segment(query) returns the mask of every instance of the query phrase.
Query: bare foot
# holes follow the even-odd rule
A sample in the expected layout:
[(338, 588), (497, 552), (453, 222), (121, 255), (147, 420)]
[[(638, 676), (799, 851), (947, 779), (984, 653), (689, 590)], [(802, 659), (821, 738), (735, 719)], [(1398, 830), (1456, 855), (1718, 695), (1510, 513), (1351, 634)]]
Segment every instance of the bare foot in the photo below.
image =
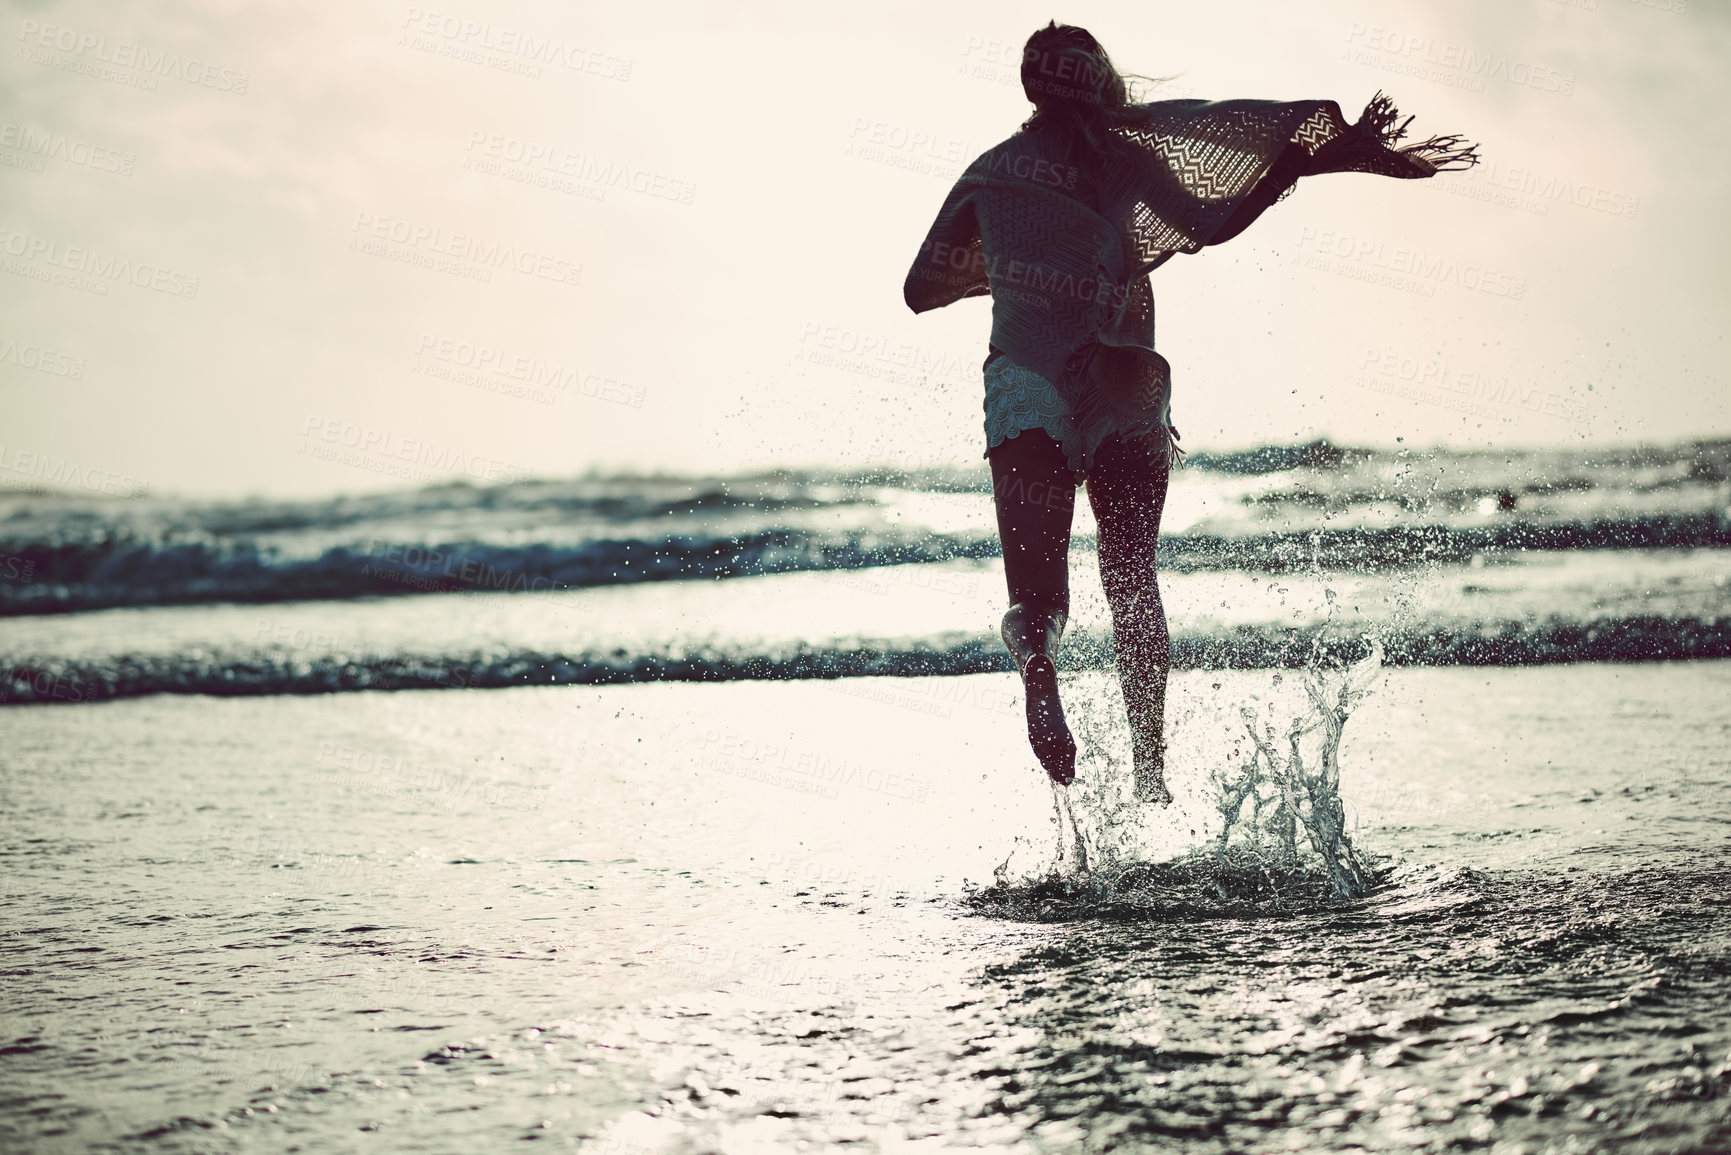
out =
[(1001, 623), (1001, 636), (1023, 678), (1028, 734), (1031, 748), (1051, 779), (1058, 785), (1069, 786), (1075, 779), (1076, 744), (1064, 716), (1053, 657), (1068, 614), (1061, 610), (1049, 609), (1042, 612), (1020, 603), (1011, 606)]
[(1023, 672), (1028, 733), (1031, 746), (1042, 766), (1055, 783), (1066, 786), (1075, 781), (1076, 744), (1065, 719), (1059, 694), (1055, 667), (1049, 656), (1037, 654), (1030, 658)]

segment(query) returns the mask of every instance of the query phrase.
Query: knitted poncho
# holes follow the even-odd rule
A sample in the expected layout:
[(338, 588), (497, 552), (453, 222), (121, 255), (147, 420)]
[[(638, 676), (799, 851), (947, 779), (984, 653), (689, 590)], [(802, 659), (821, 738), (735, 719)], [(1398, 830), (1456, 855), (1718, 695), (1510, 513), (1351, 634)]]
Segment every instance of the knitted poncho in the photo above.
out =
[(1132, 107), (1113, 131), (1119, 142), (1088, 205), (1078, 194), (1078, 170), (1065, 162), (1051, 132), (1021, 131), (975, 159), (948, 194), (905, 280), (904, 298), (915, 314), (987, 292), (993, 297), (991, 345), (1056, 384), (1080, 426), (1109, 413), (1170, 430), (1170, 367), (1154, 347), (1154, 301), (1147, 274), (1177, 252), (1195, 252), (1236, 235), (1304, 175), (1353, 170), (1412, 179), (1475, 163), (1474, 149), (1451, 135), (1397, 149), (1411, 118), (1401, 122), (1391, 102), (1379, 92), (1356, 124), (1348, 125), (1333, 101), (1294, 102), (1170, 100)]

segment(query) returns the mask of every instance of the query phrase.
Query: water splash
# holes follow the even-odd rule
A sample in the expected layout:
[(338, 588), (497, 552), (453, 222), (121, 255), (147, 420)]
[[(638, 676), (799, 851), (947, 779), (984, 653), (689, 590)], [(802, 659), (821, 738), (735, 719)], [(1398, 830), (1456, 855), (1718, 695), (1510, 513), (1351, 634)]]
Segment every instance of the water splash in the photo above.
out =
[(1350, 663), (1337, 655), (1362, 648), (1354, 641), (1331, 642), (1326, 629), (1315, 634), (1301, 680), (1303, 696), (1296, 705), (1283, 673), (1272, 674), (1273, 694), (1254, 694), (1238, 709), (1244, 730), (1223, 754), (1230, 763), (1209, 775), (1205, 806), (1187, 847), (1173, 847), (1174, 828), (1185, 826), (1185, 810), (1151, 808), (1133, 800), (1128, 750), (1121, 747), (1122, 715), (1110, 709), (1118, 690), (1114, 680), (1067, 687), (1072, 727), (1086, 756), (1077, 785), (1054, 789), (1052, 856), (1038, 861), (1033, 842), (1023, 839), (996, 872), (992, 886), (967, 896), (974, 909), (994, 916), (1045, 921), (1081, 918), (1155, 918), (1240, 916), (1317, 910), (1357, 900), (1371, 891), (1384, 874), (1353, 842), (1340, 792), (1340, 746), (1346, 722), (1382, 672), (1380, 640), (1366, 636), (1367, 656)]
[(1374, 873), (1350, 839), (1340, 793), (1339, 747), (1347, 718), (1380, 674), (1383, 652), (1377, 638), (1367, 637), (1370, 655), (1343, 670), (1327, 668), (1323, 635), (1318, 635), (1303, 677), (1309, 709), (1282, 727), (1276, 720), (1276, 709), (1240, 708), (1252, 749), (1237, 771), (1218, 770), (1213, 774), (1214, 801), (1222, 820), (1215, 856), (1225, 863), (1236, 831), (1249, 854), (1288, 871), (1310, 864), (1322, 869), (1340, 898), (1357, 898), (1369, 891)]
[(1087, 844), (1075, 816), (1069, 791), (1052, 783), (1055, 817), (1059, 837), (1058, 858), (1061, 871), (1074, 877), (1085, 878), (1091, 874)]
[[(1274, 703), (1264, 709), (1245, 706), (1239, 710), (1253, 749), (1236, 772), (1218, 769), (1213, 773), (1214, 803), (1222, 821), (1215, 857), (1226, 863), (1236, 827), (1249, 860), (1266, 862), (1283, 871), (1321, 870), (1340, 899), (1357, 899), (1369, 891), (1375, 875), (1348, 835), (1345, 806), (1340, 797), (1339, 747), (1347, 718), (1382, 672), (1383, 648), (1376, 635), (1365, 634), (1366, 656), (1348, 666), (1333, 655), (1329, 641), (1338, 604), (1335, 589), (1325, 587), (1326, 619), (1314, 636), (1302, 677), (1308, 708), (1282, 725)], [(1311, 571), (1319, 579), (1323, 578), (1320, 532), (1311, 534)], [(1298, 842), (1301, 831), (1308, 847)]]
[[(1052, 855), (1034, 867), (1037, 876), (1047, 883), (1068, 891), (1088, 890), (1097, 874), (1090, 866), (1088, 841), (1076, 819), (1069, 792), (1053, 783), (1051, 787), (1053, 794), (1053, 815), (1051, 819), (1055, 836)], [(1031, 839), (1019, 835), (1014, 839), (1009, 855), (994, 869), (993, 891), (1013, 890), (1023, 879), (1013, 867), (1019, 858), (1038, 857)]]

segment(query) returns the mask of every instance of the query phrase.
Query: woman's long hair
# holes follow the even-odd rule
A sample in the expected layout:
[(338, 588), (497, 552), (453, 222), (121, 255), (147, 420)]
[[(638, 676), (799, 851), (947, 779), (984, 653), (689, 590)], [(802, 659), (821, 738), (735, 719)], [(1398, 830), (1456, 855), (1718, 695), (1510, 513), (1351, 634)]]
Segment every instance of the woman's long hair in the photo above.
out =
[(1055, 133), (1066, 161), (1098, 178), (1118, 142), (1110, 130), (1123, 121), (1133, 105), (1126, 75), (1119, 72), (1099, 42), (1084, 28), (1053, 23), (1032, 33), (1025, 46), (1020, 72), (1022, 87), (1036, 110), (1022, 126), (1023, 130), (1042, 129)]

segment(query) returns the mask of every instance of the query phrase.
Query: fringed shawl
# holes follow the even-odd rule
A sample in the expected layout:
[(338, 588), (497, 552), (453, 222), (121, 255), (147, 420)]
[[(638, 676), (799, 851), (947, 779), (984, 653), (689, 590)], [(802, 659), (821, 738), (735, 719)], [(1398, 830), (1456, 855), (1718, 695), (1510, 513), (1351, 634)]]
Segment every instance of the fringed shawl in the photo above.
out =
[(1096, 190), (1097, 209), (1078, 199), (1078, 170), (1064, 162), (1049, 132), (1021, 131), (976, 159), (951, 189), (903, 285), (905, 300), (915, 314), (988, 292), (993, 298), (992, 345), (1056, 384), (1080, 425), (1108, 410), (1171, 429), (1169, 364), (1154, 348), (1154, 306), (1148, 273), (1175, 254), (1230, 240), (1305, 175), (1348, 170), (1415, 179), (1477, 162), (1473, 147), (1451, 135), (1397, 148), (1407, 129), (1388, 98), (1378, 93), (1356, 124), (1348, 125), (1333, 101), (1292, 102), (1171, 100), (1133, 107), (1112, 131), (1119, 141)]

